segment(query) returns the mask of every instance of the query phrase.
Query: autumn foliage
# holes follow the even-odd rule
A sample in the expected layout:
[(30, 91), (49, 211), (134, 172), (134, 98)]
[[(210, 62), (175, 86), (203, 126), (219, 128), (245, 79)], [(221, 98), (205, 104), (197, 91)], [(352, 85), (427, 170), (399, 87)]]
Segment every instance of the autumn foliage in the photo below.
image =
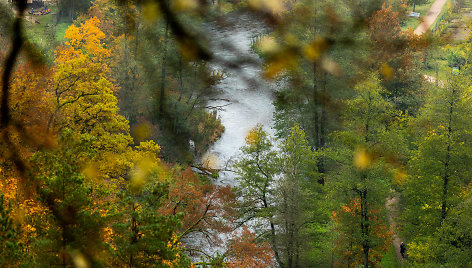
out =
[(247, 268), (258, 267), (263, 268), (267, 267), (272, 267), (274, 262), (274, 255), (268, 243), (264, 242), (257, 241), (256, 235), (252, 232), (245, 226), (241, 231), (240, 234), (235, 237), (230, 245), (229, 254), (229, 260), (227, 263), (227, 267), (232, 268)]
[[(348, 205), (344, 205), (339, 209), (333, 212), (332, 217), (336, 224), (334, 228), (338, 235), (335, 241), (335, 246), (334, 251), (339, 257), (339, 261), (335, 264), (339, 267), (356, 267), (363, 264), (363, 259), (362, 236), (359, 231), (359, 227), (361, 219), (360, 209), (361, 210), (360, 202), (358, 198), (352, 198)], [(369, 224), (371, 232), (369, 255), (369, 263), (374, 267), (378, 266), (383, 256), (390, 248), (391, 244), (392, 234), (384, 217), (380, 208), (376, 208), (369, 211)]]

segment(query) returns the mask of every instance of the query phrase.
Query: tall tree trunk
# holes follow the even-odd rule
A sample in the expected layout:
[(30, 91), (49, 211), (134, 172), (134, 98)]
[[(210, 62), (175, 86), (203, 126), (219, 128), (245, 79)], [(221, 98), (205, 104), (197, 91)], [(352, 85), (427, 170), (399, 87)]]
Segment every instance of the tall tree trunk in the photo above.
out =
[[(364, 256), (364, 267), (367, 268), (369, 267), (369, 260), (370, 240), (370, 236), (368, 211), (367, 200), (367, 189), (363, 189), (360, 193), (361, 201), (361, 227), (362, 241), (362, 245)], [(364, 180), (366, 179), (366, 175), (362, 175)]]
[[(137, 60), (138, 56), (139, 38), (139, 16), (137, 16), (136, 15), (135, 21), (136, 25), (134, 26), (136, 27), (135, 32), (135, 36), (134, 53), (134, 57), (133, 76), (133, 88), (136, 88), (137, 72)], [(138, 1), (138, 5), (136, 6), (137, 12), (138, 15), (142, 12), (141, 11), (139, 3), (141, 1)]]
[[(319, 106), (320, 112), (320, 124), (319, 131), (320, 129), (319, 140), (319, 148), (317, 148), (317, 150), (322, 148), (325, 146), (326, 132), (327, 115), (326, 110), (327, 103), (326, 102), (326, 98), (327, 90), (326, 92), (327, 84), (327, 73), (323, 72), (324, 76), (321, 93), (321, 101)], [(323, 185), (325, 184), (324, 173), (325, 173), (324, 158), (322, 157), (317, 161), (317, 165), (318, 171), (322, 176), (319, 180), (318, 178), (318, 183), (322, 184)]]
[[(284, 264), (280, 258), (280, 256), (278, 248), (276, 242), (276, 237), (275, 226), (273, 221), (273, 217), (272, 214), (269, 218), (270, 228), (270, 238), (272, 250), (274, 251), (275, 258), (277, 262), (280, 267), (284, 267)], [(264, 193), (263, 200), (263, 205), (265, 209), (268, 209), (269, 207), (265, 194)]]
[(313, 107), (314, 127), (314, 145), (316, 150), (320, 149), (320, 140), (319, 133), (320, 135), (319, 122), (319, 112), (318, 114), (319, 106), (319, 96), (318, 91), (317, 70), (317, 66), (316, 62), (314, 63), (313, 64)]
[(321, 95), (321, 101), (319, 106), (320, 112), (320, 148), (322, 148), (325, 146), (326, 130), (326, 124), (327, 120), (326, 107), (327, 103), (326, 102), (326, 97), (327, 90), (326, 92), (327, 84), (327, 74), (324, 70), (323, 73), (323, 79)]
[(162, 59), (161, 80), (160, 95), (159, 104), (158, 119), (162, 119), (164, 111), (165, 103), (165, 85), (166, 67), (167, 55), (168, 35), (168, 28), (169, 26), (167, 20), (166, 21), (165, 30), (164, 41), (163, 54)]
[[(133, 201), (132, 208), (132, 213), (133, 211), (131, 218), (131, 230), (132, 234), (131, 238), (130, 245), (133, 245), (137, 243), (138, 235), (137, 222), (134, 216), (135, 210), (136, 208), (134, 203)], [(132, 268), (134, 265), (134, 256), (132, 251), (130, 252), (129, 261), (129, 267)]]
[[(452, 125), (452, 121), (454, 101), (455, 100), (451, 99), (450, 104), (449, 111), (448, 126), (447, 143), (448, 141), (446, 152), (446, 157), (444, 165), (445, 171), (444, 170), (443, 183), (443, 192), (441, 210), (441, 218), (443, 221), (446, 217), (447, 211), (447, 199), (448, 185), (450, 174), (450, 161), (451, 147)], [(452, 89), (452, 98), (454, 98), (455, 91), (456, 90)]]

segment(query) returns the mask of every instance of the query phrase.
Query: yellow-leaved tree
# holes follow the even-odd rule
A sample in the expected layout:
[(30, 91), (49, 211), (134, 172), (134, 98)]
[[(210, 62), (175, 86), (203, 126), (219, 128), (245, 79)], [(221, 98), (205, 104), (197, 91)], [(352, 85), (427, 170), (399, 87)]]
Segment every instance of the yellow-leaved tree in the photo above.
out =
[(107, 60), (110, 56), (110, 50), (106, 48), (102, 42), (106, 35), (99, 28), (100, 21), (96, 18), (92, 18), (78, 26), (71, 25), (64, 35), (68, 41), (56, 50), (56, 66), (52, 90), (55, 100), (55, 109), (48, 122), (48, 127), (59, 131), (68, 128), (78, 132), (91, 134), (94, 138), (93, 147), (98, 153), (93, 162), (100, 164), (92, 168), (98, 169), (105, 178), (111, 177), (120, 177), (133, 164), (126, 158), (119, 156), (130, 152), (132, 139), (129, 133), (129, 125), (127, 120), (122, 116), (118, 114), (117, 99), (114, 93), (116, 89), (109, 77), (110, 71)]

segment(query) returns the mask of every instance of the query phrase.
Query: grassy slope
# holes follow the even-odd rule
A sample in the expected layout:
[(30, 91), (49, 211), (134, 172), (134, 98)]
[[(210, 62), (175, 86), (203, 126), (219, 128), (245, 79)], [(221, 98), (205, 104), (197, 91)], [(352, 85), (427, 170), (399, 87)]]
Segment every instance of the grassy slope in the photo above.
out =
[[(56, 15), (52, 15), (57, 12), (57, 7), (49, 7), (51, 10), (51, 14), (35, 16), (27, 14), (27, 20), (25, 23), (25, 27), (27, 35), (30, 41), (36, 44), (40, 50), (43, 56), (44, 56), (50, 60), (52, 59), (54, 49), (60, 44), (65, 41), (64, 36), (66, 29), (69, 27), (70, 23), (58, 22), (60, 23), (56, 24)], [(34, 20), (38, 21), (40, 23), (33, 23)]]

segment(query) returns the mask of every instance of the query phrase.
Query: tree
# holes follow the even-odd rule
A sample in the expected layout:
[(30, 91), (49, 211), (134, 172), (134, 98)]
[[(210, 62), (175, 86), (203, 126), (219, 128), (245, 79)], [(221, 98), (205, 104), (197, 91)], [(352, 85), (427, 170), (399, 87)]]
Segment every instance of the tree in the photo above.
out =
[[(182, 214), (166, 215), (159, 212), (158, 208), (161, 207), (168, 194), (168, 185), (160, 181), (155, 177), (155, 173), (150, 173), (149, 182), (142, 186), (141, 190), (133, 189), (132, 183), (129, 188), (124, 190), (121, 201), (126, 209), (120, 213), (120, 222), (113, 225), (114, 233), (114, 242), (116, 246), (115, 254), (118, 258), (114, 265), (125, 265), (128, 267), (140, 267), (152, 265), (162, 265), (162, 267), (190, 267), (190, 262), (185, 255), (181, 255), (176, 239), (176, 232), (181, 224), (181, 220)], [(177, 266), (171, 266), (172, 263)]]
[[(308, 245), (321, 238), (312, 230), (321, 228), (325, 222), (324, 212), (322, 208), (323, 192), (320, 185), (316, 182), (319, 177), (317, 170), (315, 153), (309, 149), (304, 131), (297, 126), (293, 127), (291, 134), (286, 140), (282, 141), (279, 151), (274, 150), (266, 132), (259, 125), (250, 131), (246, 139), (246, 145), (241, 149), (245, 156), (236, 163), (239, 176), (238, 194), (243, 199), (240, 212), (244, 221), (253, 221), (257, 223), (257, 230), (270, 244), (276, 260), (281, 267), (295, 267), (311, 263), (307, 253), (309, 250)], [(307, 241), (307, 236), (312, 241)]]
[(413, 12), (415, 12), (415, 9), (416, 5), (423, 5), (429, 3), (429, 0), (410, 0), (408, 1), (409, 5), (413, 4)]
[[(399, 147), (402, 143), (401, 139), (396, 141), (397, 136), (391, 136), (388, 130), (400, 127), (392, 106), (382, 96), (383, 90), (375, 73), (369, 76), (355, 87), (356, 96), (352, 99), (346, 101), (345, 120), (344, 130), (338, 131), (333, 134), (336, 147), (326, 152), (328, 157), (334, 166), (333, 171), (330, 175), (332, 182), (328, 185), (331, 191), (338, 197), (343, 209), (339, 210), (339, 223), (347, 226), (339, 227), (341, 237), (348, 227), (353, 233), (341, 247), (353, 255), (347, 260), (361, 260), (365, 268), (380, 262), (379, 257), (389, 248), (385, 245), (389, 241), (383, 236), (379, 240), (377, 236), (380, 230), (385, 230), (385, 214), (382, 210), (389, 186), (390, 168), (386, 162), (390, 157), (389, 152), (396, 152), (390, 148)], [(358, 243), (350, 246), (349, 241)], [(358, 251), (351, 251), (356, 248), (362, 249)], [(344, 259), (343, 254), (339, 258)]]
[[(293, 127), (289, 137), (282, 143), (281, 148), (280, 156), (281, 173), (282, 177), (276, 182), (277, 186), (276, 191), (277, 202), (276, 213), (277, 221), (281, 230), (279, 237), (284, 254), (285, 263), (285, 267), (296, 267), (308, 265), (312, 260), (307, 259), (306, 253), (309, 249), (306, 247), (313, 242), (320, 239), (313, 230), (322, 228), (326, 220), (326, 213), (323, 209), (324, 197), (322, 184), (317, 183), (320, 176), (317, 169), (316, 160), (316, 156), (310, 148), (304, 131), (297, 125)], [(306, 243), (309, 236), (310, 243)]]
[(23, 246), (19, 240), (19, 232), (21, 232), (18, 225), (13, 222), (12, 214), (11, 203), (8, 199), (8, 208), (6, 208), (7, 200), (5, 200), (3, 193), (0, 193), (0, 259), (0, 265), (7, 267), (13, 267), (17, 265), (20, 261), (23, 254)]
[(466, 115), (471, 113), (471, 107), (468, 76), (462, 73), (450, 76), (444, 88), (439, 87), (433, 89), (428, 97), (428, 101), (415, 123), (421, 131), (417, 143), (417, 147), (410, 161), (411, 175), (406, 184), (405, 193), (407, 207), (403, 215), (409, 224), (405, 227), (406, 234), (410, 237), (413, 245), (412, 254), (417, 250), (421, 252), (428, 248), (428, 254), (418, 259), (411, 258), (418, 262), (444, 263), (445, 260), (441, 252), (433, 250), (430, 245), (437, 242), (439, 238), (437, 231), (448, 222), (449, 211), (454, 209), (462, 201), (461, 194), (461, 189), (470, 183), (471, 170), (469, 165), (472, 155), (470, 123)]
[(454, 207), (449, 210), (449, 216), (438, 231), (439, 235), (438, 251), (440, 254), (440, 258), (446, 263), (455, 266), (468, 266), (472, 264), (472, 259), (469, 253), (472, 249), (472, 239), (471, 234), (472, 232), (470, 222), (472, 218), (471, 201), (472, 201), (471, 196), (470, 189), (464, 189), (461, 193), (462, 200)]
[(244, 268), (257, 267), (266, 268), (273, 267), (274, 257), (270, 248), (269, 244), (266, 242), (257, 241), (256, 235), (252, 232), (245, 226), (244, 227), (239, 235), (231, 242), (229, 251), (230, 253), (229, 261), (227, 261), (226, 267), (233, 268), (243, 267)]
[(229, 186), (214, 185), (205, 178), (198, 176), (189, 168), (184, 168), (177, 165), (171, 168), (173, 175), (170, 181), (169, 190), (169, 194), (163, 205), (159, 210), (164, 215), (173, 216), (178, 215), (182, 215), (182, 224), (176, 231), (175, 242), (173, 244), (182, 243), (182, 250), (191, 255), (199, 255), (200, 259), (208, 257), (218, 259), (221, 252), (219, 250), (215, 252), (208, 250), (217, 245), (221, 246), (221, 251), (226, 251), (228, 247), (228, 243), (226, 239), (222, 239), (222, 236), (229, 238), (233, 237), (235, 216), (234, 209), (237, 201), (234, 194)]
[[(358, 231), (358, 223), (361, 222), (361, 212), (360, 199), (354, 197), (350, 202), (333, 212), (333, 218), (335, 222), (334, 230), (337, 234), (333, 251), (340, 257), (336, 263), (340, 266), (353, 267), (359, 265), (363, 265), (365, 261), (363, 257), (363, 238)], [(381, 207), (370, 207), (369, 226), (372, 231), (370, 235), (370, 241), (371, 245), (377, 245), (370, 250), (369, 262), (374, 266), (380, 262), (385, 252), (389, 250), (392, 233), (387, 229), (389, 229), (382, 211)]]
[(368, 33), (372, 46), (369, 60), (370, 68), (380, 71), (380, 76), (383, 87), (387, 90), (384, 93), (393, 104), (395, 108), (415, 114), (421, 103), (420, 94), (422, 75), (419, 71), (419, 63), (420, 49), (423, 45), (419, 37), (414, 34), (412, 28), (406, 31), (402, 31), (399, 20), (399, 16), (398, 12), (394, 12), (390, 6), (387, 8), (384, 3), (381, 10), (376, 11), (369, 20), (369, 26)]
[(269, 228), (262, 227), (264, 237), (268, 240), (275, 255), (276, 260), (281, 267), (283, 265), (276, 237), (276, 226), (274, 220), (274, 215), (276, 207), (273, 185), (275, 184), (276, 177), (280, 172), (277, 154), (273, 149), (267, 133), (263, 129), (261, 124), (252, 129), (246, 139), (246, 146), (240, 148), (245, 156), (240, 160), (236, 161), (235, 166), (238, 173), (236, 179), (239, 183), (236, 192), (242, 199), (240, 215), (243, 223), (252, 219), (262, 219), (268, 222)]
[(71, 25), (66, 33), (67, 42), (56, 50), (56, 67), (51, 91), (54, 97), (54, 110), (49, 119), (48, 126), (50, 130), (60, 131), (66, 128), (72, 129), (80, 133), (87, 133), (95, 137), (92, 146), (97, 152), (94, 161), (101, 164), (96, 166), (104, 178), (120, 178), (132, 164), (126, 157), (130, 152), (131, 137), (129, 133), (129, 125), (127, 120), (122, 116), (118, 114), (117, 99), (114, 94), (116, 89), (109, 79), (109, 68), (107, 61), (110, 55), (110, 50), (104, 47), (102, 41), (106, 35), (98, 28), (100, 21), (94, 17), (78, 26)]
[[(48, 227), (49, 210), (37, 199), (35, 195), (31, 193), (31, 189), (24, 186), (24, 182), (21, 178), (7, 177), (8, 171), (2, 170), (2, 177), (0, 181), (0, 191), (4, 198), (3, 207), (5, 212), (9, 212), (3, 218), (6, 229), (6, 234), (9, 238), (4, 240), (7, 247), (4, 252), (7, 254), (7, 263), (14, 265), (36, 266), (40, 258), (43, 249), (37, 249), (41, 246), (39, 242), (40, 238), (45, 235), (45, 231)], [(16, 242), (9, 243), (10, 238)]]
[(48, 216), (48, 227), (43, 236), (39, 238), (49, 250), (43, 257), (37, 260), (40, 265), (60, 265), (64, 266), (71, 265), (74, 260), (74, 256), (78, 254), (84, 258), (89, 265), (100, 265), (101, 261), (97, 257), (103, 251), (104, 247), (102, 236), (102, 229), (104, 225), (104, 220), (99, 211), (94, 208), (94, 202), (91, 194), (94, 190), (92, 185), (85, 182), (85, 177), (78, 172), (82, 162), (95, 153), (91, 146), (91, 135), (84, 134), (78, 135), (70, 131), (66, 131), (59, 141), (59, 146), (56, 150), (39, 152), (32, 157), (33, 169), (39, 184), (39, 195), (42, 201), (51, 212)]

